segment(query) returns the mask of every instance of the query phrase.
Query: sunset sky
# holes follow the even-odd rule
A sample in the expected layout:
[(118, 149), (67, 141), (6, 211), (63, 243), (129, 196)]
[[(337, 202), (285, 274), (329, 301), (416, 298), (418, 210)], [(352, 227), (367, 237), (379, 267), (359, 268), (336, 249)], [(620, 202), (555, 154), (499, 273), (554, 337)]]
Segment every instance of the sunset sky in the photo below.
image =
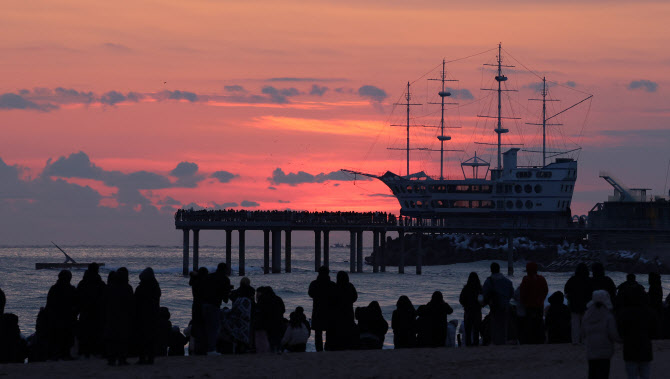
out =
[[(528, 150), (541, 144), (536, 127), (524, 124), (538, 121), (537, 87), (543, 74), (551, 83), (554, 112), (593, 94), (594, 98), (557, 120), (565, 125), (551, 130), (551, 149), (582, 147), (572, 213), (584, 214), (612, 190), (597, 174), (606, 169), (632, 187), (648, 187), (657, 195), (663, 194), (670, 155), (670, 31), (670, 3), (659, 1), (481, 1), (477, 2), (369, 0), (349, 1), (162, 1), (4, 0), (0, 6), (0, 106), (0, 245), (45, 244), (51, 240), (92, 244), (178, 244), (182, 236), (174, 230), (173, 212), (180, 207), (321, 210), (379, 210), (397, 213), (400, 208), (388, 189), (378, 181), (355, 180), (337, 171), (343, 168), (379, 174), (387, 170), (405, 174), (404, 153), (387, 149), (404, 145), (404, 129), (393, 124), (403, 123), (404, 109), (392, 105), (401, 99), (410, 80), (418, 105), (411, 123), (437, 125), (436, 84), (441, 61), (471, 57), (446, 64), (455, 104), (446, 113), (452, 141), (446, 159), (449, 178), (462, 178), (459, 163), (476, 153), (495, 164), (491, 151), (473, 141), (494, 142), (493, 124), (475, 116), (493, 112), (491, 93), (479, 89), (491, 87), (493, 72), (482, 64), (495, 62), (497, 43), (502, 42), (505, 64), (517, 66), (508, 72), (510, 89), (518, 89), (505, 111), (524, 118), (508, 125), (507, 143), (523, 143)], [(439, 153), (415, 152), (411, 170), (439, 176)], [(414, 146), (438, 148), (435, 129), (417, 127), (411, 132)]]

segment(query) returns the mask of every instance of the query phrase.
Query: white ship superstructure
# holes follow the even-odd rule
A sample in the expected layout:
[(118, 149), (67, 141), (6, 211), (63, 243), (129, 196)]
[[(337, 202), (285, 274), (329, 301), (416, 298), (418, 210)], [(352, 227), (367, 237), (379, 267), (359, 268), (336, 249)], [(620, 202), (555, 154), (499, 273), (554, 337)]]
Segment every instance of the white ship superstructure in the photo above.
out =
[[(446, 80), (444, 62), (441, 76), (442, 88), (440, 92), (442, 115), (440, 124), (441, 132), (437, 137), (440, 145), (440, 170), (439, 178), (429, 176), (423, 171), (409, 175), (409, 145), (410, 111), (410, 104), (409, 82), (406, 95), (407, 119), (407, 147), (399, 150), (407, 150), (407, 175), (402, 176), (389, 171), (380, 176), (348, 170), (344, 171), (376, 178), (388, 186), (399, 202), (401, 215), (418, 218), (447, 219), (457, 221), (459, 216), (525, 216), (550, 217), (554, 215), (569, 215), (578, 170), (577, 161), (571, 158), (559, 157), (564, 154), (546, 150), (546, 128), (549, 121), (564, 110), (548, 117), (546, 109), (547, 99), (546, 81), (543, 77), (542, 98), (537, 100), (542, 101), (542, 122), (534, 125), (542, 126), (542, 151), (536, 151), (542, 154), (541, 164), (534, 166), (522, 166), (518, 164), (519, 147), (512, 147), (504, 151), (500, 136), (510, 131), (502, 127), (504, 117), (501, 110), (501, 96), (506, 90), (501, 86), (508, 79), (503, 73), (503, 68), (512, 66), (502, 65), (502, 49), (499, 44), (496, 66), (497, 88), (487, 89), (497, 92), (498, 101), (497, 114), (490, 116), (478, 116), (497, 119), (497, 125), (493, 130), (497, 135), (497, 163), (495, 168), (475, 153), (473, 157), (461, 162), (463, 180), (444, 179), (443, 166), (444, 144), (450, 137), (444, 135), (444, 113), (445, 97), (451, 96), (443, 84)], [(567, 110), (591, 98), (590, 96), (565, 110)], [(547, 162), (553, 157), (553, 162)]]

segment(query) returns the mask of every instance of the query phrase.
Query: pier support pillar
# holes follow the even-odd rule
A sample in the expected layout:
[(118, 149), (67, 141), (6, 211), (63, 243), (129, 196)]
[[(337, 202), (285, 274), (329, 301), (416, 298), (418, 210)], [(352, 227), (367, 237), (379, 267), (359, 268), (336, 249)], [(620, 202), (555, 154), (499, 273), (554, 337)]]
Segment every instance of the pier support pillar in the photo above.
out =
[(184, 276), (188, 276), (189, 272), (189, 244), (190, 230), (188, 229), (183, 229), (183, 274)]
[(350, 231), (350, 273), (355, 273), (356, 271), (356, 232), (354, 231)]
[(281, 229), (273, 229), (272, 232), (272, 273), (281, 273)]
[(383, 231), (380, 236), (380, 244), (379, 248), (380, 258), (380, 271), (382, 272), (386, 272), (385, 256), (386, 250), (386, 233), (387, 232)]
[(321, 265), (321, 232), (320, 230), (316, 230), (314, 231), (315, 235), (315, 266), (315, 272), (319, 272), (318, 271)]
[(508, 272), (508, 276), (513, 276), (514, 274), (514, 267), (513, 252), (514, 244), (513, 239), (513, 235), (508, 233), (507, 238), (508, 246), (507, 250)]
[(363, 232), (362, 230), (357, 232), (357, 249), (356, 264), (358, 274), (363, 272)]
[(264, 274), (268, 274), (269, 273), (270, 263), (270, 231), (268, 230), (263, 230), (264, 241), (263, 258), (263, 270)]
[(373, 230), (373, 273), (378, 273), (379, 271), (379, 263), (380, 259), (379, 254), (379, 232)]
[(404, 233), (403, 229), (398, 231), (399, 237), (400, 252), (399, 254), (398, 273), (400, 274), (404, 274), (404, 268), (405, 246), (405, 242)]
[(227, 267), (228, 272), (226, 273), (229, 277), (230, 276), (232, 272), (232, 230), (228, 229), (226, 229), (226, 252), (225, 259)]
[(416, 275), (421, 275), (422, 273), (422, 258), (423, 254), (422, 247), (422, 233), (418, 232), (416, 235), (418, 238), (416, 262)]
[(286, 273), (290, 273), (292, 269), (291, 268), (291, 235), (292, 231), (288, 228), (285, 232), (285, 271)]
[(329, 269), (329, 247), (330, 249), (329, 242), (329, 230), (324, 230), (323, 233), (323, 266), (324, 266)]
[(197, 271), (199, 267), (199, 229), (194, 229), (193, 232), (193, 271)]
[(238, 273), (239, 271), (239, 276), (244, 276), (245, 274), (245, 230), (240, 228), (239, 233), (239, 266)]

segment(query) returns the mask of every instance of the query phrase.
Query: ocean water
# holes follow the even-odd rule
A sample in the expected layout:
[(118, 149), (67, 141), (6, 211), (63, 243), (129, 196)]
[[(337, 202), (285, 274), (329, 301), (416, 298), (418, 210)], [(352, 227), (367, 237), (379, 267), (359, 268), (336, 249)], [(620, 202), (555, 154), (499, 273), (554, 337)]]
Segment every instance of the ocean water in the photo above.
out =
[[(463, 314), (458, 298), (470, 272), (478, 272), (482, 283), (489, 274), (489, 261), (439, 266), (424, 266), (422, 275), (415, 275), (415, 266), (405, 266), (405, 274), (397, 274), (397, 267), (389, 266), (386, 273), (372, 273), (372, 267), (364, 264), (364, 274), (350, 274), (350, 279), (358, 291), (359, 297), (354, 306), (365, 306), (374, 300), (379, 301), (385, 318), (390, 324), (392, 311), (399, 296), (407, 295), (416, 307), (429, 301), (433, 292), (439, 290), (455, 311), (449, 318), (462, 320)], [(183, 329), (190, 320), (192, 296), (187, 277), (182, 276), (182, 246), (62, 246), (68, 253), (80, 262), (105, 262), (100, 274), (106, 282), (108, 272), (123, 266), (128, 268), (130, 275), (130, 284), (135, 288), (139, 282), (139, 273), (146, 267), (153, 267), (162, 290), (161, 305), (170, 309), (172, 323)], [(35, 262), (62, 262), (62, 255), (52, 246), (32, 247), (0, 247), (0, 286), (7, 296), (6, 312), (18, 314), (22, 333), (26, 336), (34, 332), (36, 316), (40, 308), (45, 306), (48, 290), (56, 281), (59, 270), (35, 270)], [(265, 285), (271, 286), (284, 301), (287, 309), (285, 317), (298, 306), (304, 306), (307, 316), (311, 317), (312, 302), (307, 293), (310, 282), (315, 279), (313, 246), (292, 246), (292, 274), (263, 274), (263, 246), (246, 246), (246, 273), (254, 287)], [(225, 260), (225, 248), (221, 246), (201, 246), (200, 251), (200, 264), (214, 270), (218, 263)], [(331, 277), (334, 281), (338, 270), (349, 271), (349, 248), (330, 248)], [(543, 273), (549, 285), (549, 293), (562, 290), (571, 273)], [(515, 276), (511, 278), (516, 288), (520, 284), (524, 274), (525, 262), (515, 262)], [(239, 281), (237, 261), (237, 249), (234, 245), (231, 282), (237, 288)], [(625, 273), (611, 271), (610, 275), (617, 285), (625, 280)], [(76, 286), (83, 276), (84, 269), (73, 270), (72, 284)], [(392, 348), (393, 338), (392, 329), (388, 330), (385, 341), (385, 348)], [(670, 279), (663, 277), (664, 296), (670, 291)], [(646, 287), (647, 283), (646, 275), (640, 275), (637, 280)], [(499, 261), (503, 273), (507, 271), (507, 262)], [(313, 341), (310, 337), (309, 350), (314, 350)]]

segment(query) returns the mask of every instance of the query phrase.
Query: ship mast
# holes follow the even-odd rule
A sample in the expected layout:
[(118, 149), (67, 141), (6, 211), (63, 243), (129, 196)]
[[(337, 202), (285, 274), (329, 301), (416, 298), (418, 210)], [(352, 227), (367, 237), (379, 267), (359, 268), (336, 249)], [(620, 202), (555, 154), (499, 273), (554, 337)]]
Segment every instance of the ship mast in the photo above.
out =
[(422, 148), (412, 149), (410, 147), (410, 106), (420, 105), (422, 104), (416, 104), (410, 103), (411, 98), (410, 89), (410, 82), (407, 82), (407, 87), (405, 97), (407, 102), (403, 103), (396, 103), (396, 105), (406, 105), (406, 125), (391, 125), (394, 126), (406, 126), (406, 148), (388, 148), (388, 150), (406, 150), (406, 170), (408, 177), (410, 173), (409, 169), (410, 161), (410, 150), (427, 150)]
[(502, 92), (516, 92), (516, 90), (502, 89), (502, 82), (509, 80), (502, 72), (503, 67), (510, 68), (515, 66), (507, 65), (503, 65), (501, 42), (498, 46), (497, 64), (485, 64), (485, 66), (492, 66), (497, 67), (497, 75), (494, 77), (498, 84), (497, 89), (486, 88), (481, 90), (492, 90), (497, 91), (497, 116), (483, 116), (479, 115), (478, 117), (497, 118), (497, 126), (494, 130), (497, 135), (497, 168), (498, 172), (501, 172), (502, 168), (501, 134), (508, 133), (509, 129), (502, 128), (502, 119), (521, 119), (516, 117), (506, 117), (502, 116)]
[(542, 101), (542, 123), (525, 123), (529, 125), (533, 125), (542, 126), (542, 137), (543, 141), (542, 152), (542, 167), (546, 167), (546, 160), (547, 156), (546, 151), (546, 126), (559, 126), (563, 124), (547, 124), (546, 109), (546, 105), (547, 101), (560, 101), (556, 99), (547, 99), (548, 92), (546, 82), (546, 77), (542, 77), (542, 90), (541, 94), (543, 99), (528, 99), (534, 101)]
[[(444, 119), (445, 104), (458, 104), (456, 103), (445, 103), (445, 97), (451, 96), (450, 92), (446, 91), (445, 82), (450, 81), (458, 81), (456, 80), (450, 80), (446, 79), (446, 60), (443, 58), (441, 75), (439, 79), (427, 79), (431, 80), (441, 81), (441, 89), (438, 93), (441, 99), (440, 106), (441, 104), (441, 116), (440, 127), (441, 131), (439, 136), (437, 137), (440, 142), (440, 180), (444, 180), (444, 153), (445, 151), (444, 146), (444, 142), (449, 140), (452, 138), (449, 136), (445, 136), (444, 133), (445, 126)], [(435, 103), (429, 103), (432, 104), (437, 104)]]

